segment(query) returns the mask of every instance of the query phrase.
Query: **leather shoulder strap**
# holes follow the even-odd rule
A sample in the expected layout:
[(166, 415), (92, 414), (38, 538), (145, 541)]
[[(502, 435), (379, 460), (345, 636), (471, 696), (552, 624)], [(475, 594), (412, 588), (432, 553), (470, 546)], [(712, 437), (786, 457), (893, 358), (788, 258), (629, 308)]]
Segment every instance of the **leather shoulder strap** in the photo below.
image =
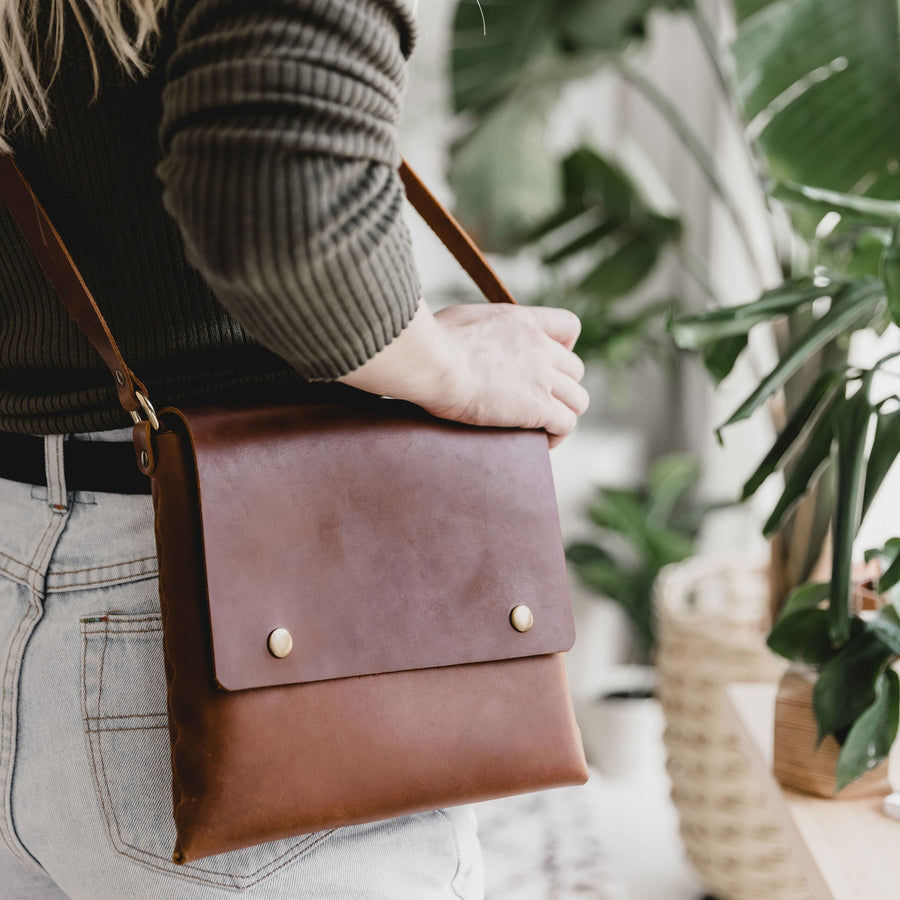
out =
[(138, 391), (147, 396), (146, 389), (126, 364), (106, 322), (62, 240), (30, 186), (10, 154), (0, 152), (0, 194), (48, 278), (74, 320), (100, 354), (113, 375), (121, 405), (129, 412), (142, 409), (137, 396)]
[[(11, 154), (0, 152), (0, 194), (44, 271), (72, 318), (98, 351), (113, 375), (121, 404), (126, 411), (135, 412), (144, 408), (148, 395), (146, 389), (124, 361), (108, 325), (62, 240)], [(515, 303), (472, 240), (450, 213), (436, 200), (404, 160), (400, 172), (409, 201), (491, 302)]]
[(433, 195), (404, 159), (399, 170), (409, 202), (439, 238), (490, 302), (517, 303), (502, 283), (472, 239), (457, 221)]

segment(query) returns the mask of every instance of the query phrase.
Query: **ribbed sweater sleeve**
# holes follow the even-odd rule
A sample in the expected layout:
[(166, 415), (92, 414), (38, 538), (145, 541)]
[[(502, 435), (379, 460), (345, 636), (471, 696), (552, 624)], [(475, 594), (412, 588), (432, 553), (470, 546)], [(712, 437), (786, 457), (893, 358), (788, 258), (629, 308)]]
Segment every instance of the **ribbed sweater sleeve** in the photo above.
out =
[(398, 335), (413, 316), (419, 296), (419, 283), (402, 214), (403, 192), (396, 170), (399, 160), (396, 133), (414, 24), (403, 0), (178, 0), (173, 10), (176, 45), (167, 65), (160, 133), (162, 160), (156, 170), (164, 185), (164, 204), (181, 229), (189, 260), (200, 271), (224, 306), (251, 334), (311, 380), (332, 380), (358, 367)]

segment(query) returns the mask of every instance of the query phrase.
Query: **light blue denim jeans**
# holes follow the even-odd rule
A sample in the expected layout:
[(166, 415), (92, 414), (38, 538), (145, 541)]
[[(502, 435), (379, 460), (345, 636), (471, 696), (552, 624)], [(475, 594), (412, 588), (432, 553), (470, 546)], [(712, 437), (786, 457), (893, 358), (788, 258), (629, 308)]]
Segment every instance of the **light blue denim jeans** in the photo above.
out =
[[(0, 479), (0, 657), (3, 661), (0, 745), (0, 897), (15, 900), (66, 898), (73, 900), (203, 900), (230, 897), (336, 900), (421, 900), (483, 897), (483, 877), (472, 808), (455, 808), (297, 837), (176, 866), (170, 861), (175, 832), (171, 814), (170, 768), (152, 507), (150, 497), (66, 491), (62, 466), (63, 435), (45, 438), (46, 488)], [(74, 437), (83, 440), (130, 440), (128, 429)]]

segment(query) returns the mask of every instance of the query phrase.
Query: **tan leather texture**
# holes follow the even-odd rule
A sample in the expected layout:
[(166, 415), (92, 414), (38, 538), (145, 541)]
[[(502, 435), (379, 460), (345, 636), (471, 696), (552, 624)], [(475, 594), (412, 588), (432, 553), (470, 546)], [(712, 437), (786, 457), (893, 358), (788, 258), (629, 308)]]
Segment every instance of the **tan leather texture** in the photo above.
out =
[[(182, 862), (280, 837), (546, 787), (584, 783), (587, 773), (561, 654), (544, 654), (505, 661), (457, 665), (240, 691), (224, 691), (216, 688), (211, 647), (201, 526), (196, 513), (200, 500), (192, 444), (181, 423), (169, 414), (163, 420), (183, 430), (154, 434), (154, 487), (172, 747), (174, 814), (178, 837), (174, 858)], [(394, 622), (380, 614), (389, 603), (374, 584), (355, 614), (370, 618), (372, 643), (395, 641)], [(515, 541), (515, 524), (496, 521), (495, 544)], [(252, 610), (269, 573), (259, 569), (260, 588), (243, 599)], [(232, 565), (254, 566), (254, 557), (247, 552)], [(369, 523), (375, 535), (384, 524), (378, 519)], [(302, 602), (302, 579), (292, 595)]]
[[(527, 656), (569, 650), (575, 635), (545, 433), (505, 429), (480, 429), (434, 418), (409, 403), (362, 397), (358, 403), (309, 406), (276, 405), (234, 410), (206, 407), (181, 412), (190, 427), (197, 469), (216, 680), (229, 690)], [(285, 627), (293, 637), (293, 648), (286, 658), (275, 658), (266, 647), (269, 633)], [(522, 634), (510, 624), (510, 612), (518, 603), (530, 607), (536, 623)]]

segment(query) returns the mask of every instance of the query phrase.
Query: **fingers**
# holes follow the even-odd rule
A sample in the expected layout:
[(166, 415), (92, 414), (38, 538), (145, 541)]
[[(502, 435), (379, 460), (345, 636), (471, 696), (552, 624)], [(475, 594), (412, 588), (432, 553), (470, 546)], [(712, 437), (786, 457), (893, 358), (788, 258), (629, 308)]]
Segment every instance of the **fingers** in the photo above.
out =
[[(560, 371), (555, 374), (552, 395), (556, 401), (544, 427), (548, 434), (549, 448), (552, 449), (559, 445), (575, 428), (579, 416), (585, 412), (589, 405), (589, 394), (578, 381)], [(581, 374), (583, 374), (583, 364), (581, 364)], [(580, 363), (580, 359), (571, 354)]]
[(571, 410), (577, 417), (583, 414), (589, 406), (589, 395), (585, 388), (576, 381), (564, 374), (558, 373), (554, 379), (552, 390), (553, 396)]
[(573, 431), (577, 422), (577, 413), (571, 408), (563, 402), (555, 402), (548, 412), (544, 428), (549, 434), (563, 437)]
[(559, 343), (553, 342), (551, 349), (553, 366), (561, 372), (578, 382), (583, 380), (585, 373), (585, 365), (579, 356)]
[(562, 345), (568, 350), (572, 349), (580, 333), (581, 325), (579, 318), (569, 310), (549, 307), (530, 307), (528, 308), (540, 326), (549, 336)]

